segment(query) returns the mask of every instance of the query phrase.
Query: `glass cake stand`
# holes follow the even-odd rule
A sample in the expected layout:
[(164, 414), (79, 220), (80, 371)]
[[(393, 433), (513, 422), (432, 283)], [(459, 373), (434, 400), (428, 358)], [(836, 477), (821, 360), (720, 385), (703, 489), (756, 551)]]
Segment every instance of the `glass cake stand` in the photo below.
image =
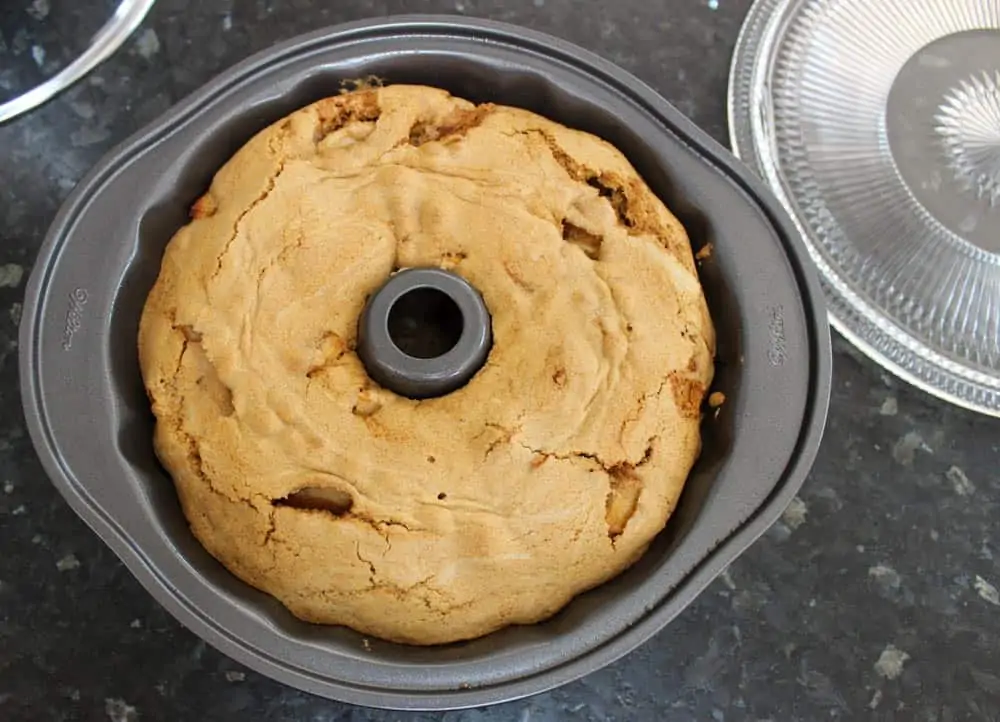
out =
[(821, 273), (832, 324), (865, 353), (902, 378), (955, 404), (1000, 416), (1000, 0), (757, 0), (746, 20), (734, 54), (729, 91), (730, 134), (734, 151), (766, 180), (798, 226)]

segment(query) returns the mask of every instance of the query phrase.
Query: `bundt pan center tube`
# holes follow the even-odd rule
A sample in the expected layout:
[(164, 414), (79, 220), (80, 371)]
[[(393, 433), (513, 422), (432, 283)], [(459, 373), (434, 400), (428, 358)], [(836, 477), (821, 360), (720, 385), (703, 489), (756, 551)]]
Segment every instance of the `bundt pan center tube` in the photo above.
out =
[(383, 387), (400, 395), (416, 399), (442, 396), (465, 385), (486, 361), (492, 341), (489, 313), (479, 292), (457, 274), (439, 268), (414, 268), (404, 270), (392, 276), (366, 303), (359, 323), (357, 351), (370, 377)]
[[(243, 664), (300, 689), (348, 702), (396, 709), (446, 709), (483, 705), (537, 693), (592, 672), (630, 651), (661, 629), (779, 516), (803, 482), (819, 445), (830, 389), (830, 346), (822, 300), (802, 245), (774, 200), (733, 158), (646, 86), (609, 63), (562, 41), (521, 28), (463, 18), (403, 17), (334, 27), (269, 49), (227, 72), (110, 153), (73, 191), (50, 230), (31, 277), (21, 327), (21, 376), (24, 408), (32, 438), (47, 471), (68, 502), (168, 610), (199, 635)], [(139, 368), (135, 341), (144, 302), (157, 277), (165, 248), (219, 168), (255, 134), (298, 108), (337, 94), (344, 83), (373, 75), (386, 84), (434, 85), (468, 100), (520, 107), (604, 139), (620, 149), (688, 231), (718, 338), (713, 396), (725, 402), (705, 411), (702, 452), (666, 528), (633, 567), (608, 583), (584, 593), (545, 623), (507, 628), (474, 641), (435, 647), (416, 647), (368, 639), (346, 628), (308, 624), (293, 617), (280, 603), (231, 576), (191, 535), (171, 481), (152, 451), (153, 421)], [(441, 395), (454, 386), (427, 387), (428, 377), (464, 384), (490, 350), (489, 313), (473, 289), (449, 275), (448, 303), (435, 302), (439, 321), (458, 307), (463, 318), (482, 318), (483, 324), (448, 326), (436, 347), (410, 347), (409, 358), (449, 362), (443, 374), (412, 374), (428, 364), (403, 368), (402, 378), (418, 385), (397, 390), (413, 397)], [(394, 321), (390, 312), (358, 321), (373, 350), (388, 339), (405, 351), (407, 327), (421, 314), (404, 313)], [(392, 387), (393, 365), (371, 352), (365, 367)], [(406, 295), (406, 288), (391, 289), (424, 268), (391, 276), (385, 301)]]

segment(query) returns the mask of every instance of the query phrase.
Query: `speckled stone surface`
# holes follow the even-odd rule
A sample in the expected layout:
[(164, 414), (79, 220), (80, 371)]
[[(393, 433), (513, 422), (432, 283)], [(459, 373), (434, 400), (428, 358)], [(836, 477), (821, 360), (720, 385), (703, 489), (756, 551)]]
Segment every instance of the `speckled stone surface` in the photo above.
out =
[[(609, 668), (551, 693), (494, 708), (441, 715), (385, 713), (336, 704), (285, 688), (230, 661), (182, 628), (157, 605), (64, 503), (46, 478), (26, 437), (17, 388), (17, 328), (26, 277), (48, 224), (72, 186), (108, 149), (229, 65), (275, 42), (325, 24), (398, 12), (443, 11), (490, 17), (536, 27), (588, 47), (644, 79), (720, 141), (725, 142), (725, 90), (728, 61), (749, 0), (627, 0), (589, 4), (570, 0), (206, 0), (159, 0), (150, 17), (122, 51), (85, 81), (50, 104), (0, 129), (0, 524), (0, 720), (315, 720), (383, 721), (444, 719), (458, 722), (577, 720), (864, 720), (946, 722), (1000, 718), (1000, 422), (949, 407), (888, 377), (841, 340), (835, 340), (834, 390), (828, 431), (812, 476), (781, 521), (656, 639)], [(37, 73), (50, 72), (65, 51), (97, 26), (94, 14), (113, 2), (13, 0), (0, 9), (0, 98)], [(76, 16), (52, 26), (57, 11)]]

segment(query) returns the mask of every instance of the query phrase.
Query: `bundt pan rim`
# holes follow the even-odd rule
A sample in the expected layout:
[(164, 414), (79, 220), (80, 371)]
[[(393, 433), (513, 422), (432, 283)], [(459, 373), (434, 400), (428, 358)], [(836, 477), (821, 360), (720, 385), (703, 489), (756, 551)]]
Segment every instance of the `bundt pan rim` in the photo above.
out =
[[(109, 153), (74, 190), (50, 227), (29, 283), (20, 335), (21, 396), (33, 443), (58, 490), (157, 600), (194, 632), (241, 663), (294, 687), (335, 699), (391, 709), (454, 709), (516, 699), (566, 683), (611, 663), (655, 634), (692, 601), (705, 586), (776, 520), (803, 482), (820, 443), (830, 392), (830, 341), (821, 294), (800, 239), (774, 199), (736, 160), (648, 87), (615, 66), (571, 44), (531, 30), (489, 21), (443, 16), (399, 16), (332, 27), (274, 46), (227, 71)], [(437, 648), (413, 648), (366, 639), (348, 630), (299, 623), (274, 600), (236, 580), (204, 551), (188, 531), (168, 477), (152, 457), (151, 418), (139, 375), (134, 331), (163, 247), (215, 170), (255, 132), (308, 101), (338, 92), (339, 81), (374, 73), (389, 81), (439, 85), (470, 99), (520, 105), (616, 143), (687, 226), (694, 246), (703, 250), (700, 272), (720, 338), (716, 389), (727, 397), (718, 414), (707, 412), (704, 450), (671, 522), (639, 563), (620, 577), (578, 598), (548, 622), (503, 630), (480, 640)]]

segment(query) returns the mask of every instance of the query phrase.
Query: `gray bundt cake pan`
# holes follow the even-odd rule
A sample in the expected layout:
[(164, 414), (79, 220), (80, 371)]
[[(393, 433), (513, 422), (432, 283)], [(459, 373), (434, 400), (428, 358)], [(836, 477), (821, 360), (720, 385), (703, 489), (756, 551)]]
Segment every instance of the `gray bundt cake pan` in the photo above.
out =
[[(31, 276), (21, 327), (21, 375), (24, 408), (35, 447), (58, 490), (160, 603), (198, 635), (242, 663), (287, 684), (331, 698), (386, 708), (439, 709), (474, 706), (526, 696), (583, 676), (629, 652), (667, 624), (721, 571), (776, 520), (804, 480), (821, 440), (830, 389), (830, 341), (823, 303), (805, 249), (775, 200), (736, 160), (648, 87), (615, 66), (573, 45), (526, 29), (464, 18), (400, 17), (329, 28), (274, 47), (231, 69), (114, 150), (78, 185), (54, 221)], [(468, 643), (423, 649), (367, 640), (347, 629), (303, 624), (277, 602), (232, 577), (191, 535), (167, 473), (158, 464), (152, 448), (153, 420), (138, 367), (136, 340), (139, 315), (158, 271), (163, 249), (217, 169), (258, 130), (307, 103), (337, 93), (343, 80), (372, 75), (390, 82), (440, 86), (463, 98), (522, 107), (606, 139), (620, 148), (686, 226), (696, 251), (712, 244), (699, 270), (718, 333), (716, 389), (727, 398), (717, 413), (705, 413), (703, 451), (669, 525), (638, 564), (613, 581), (581, 596), (545, 624), (507, 629)]]

